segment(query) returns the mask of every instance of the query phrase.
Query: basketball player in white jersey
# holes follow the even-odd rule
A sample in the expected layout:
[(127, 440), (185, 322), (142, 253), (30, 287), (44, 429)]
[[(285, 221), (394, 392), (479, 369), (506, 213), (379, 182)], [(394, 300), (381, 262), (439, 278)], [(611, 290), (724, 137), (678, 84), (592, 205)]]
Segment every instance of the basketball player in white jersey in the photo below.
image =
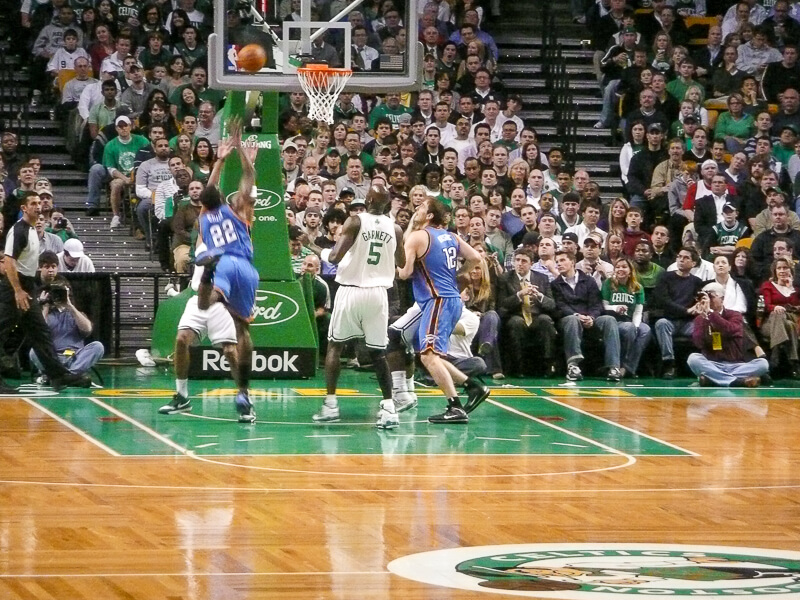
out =
[(387, 289), (392, 287), (397, 267), (405, 264), (402, 229), (384, 214), (391, 198), (384, 186), (375, 185), (370, 188), (366, 201), (366, 211), (348, 217), (343, 226), (340, 238), (334, 248), (323, 250), (313, 244), (308, 246), (325, 261), (338, 265), (336, 280), (339, 285), (329, 326), (329, 340), (325, 363), (327, 395), (324, 403), (318, 413), (313, 416), (314, 422), (337, 422), (340, 417), (336, 391), (340, 368), (340, 358), (344, 342), (356, 338), (364, 338), (372, 360), (383, 396), (376, 425), (380, 429), (391, 429), (397, 427), (399, 422), (392, 397), (391, 378), (385, 356), (387, 343), (388, 309)]
[[(230, 366), (231, 373), (235, 379), (239, 371), (237, 365), (237, 336), (235, 324), (232, 317), (223, 303), (215, 302), (206, 310), (201, 310), (198, 306), (198, 295), (193, 295), (188, 301), (179, 322), (173, 361), (176, 378), (176, 391), (171, 402), (159, 408), (160, 414), (174, 414), (192, 411), (192, 406), (188, 391), (188, 379), (190, 356), (190, 347), (207, 335), (213, 346), (220, 347)], [(196, 293), (201, 282), (204, 267), (196, 266), (190, 285)], [(196, 248), (196, 256), (207, 250), (205, 244), (199, 242)]]

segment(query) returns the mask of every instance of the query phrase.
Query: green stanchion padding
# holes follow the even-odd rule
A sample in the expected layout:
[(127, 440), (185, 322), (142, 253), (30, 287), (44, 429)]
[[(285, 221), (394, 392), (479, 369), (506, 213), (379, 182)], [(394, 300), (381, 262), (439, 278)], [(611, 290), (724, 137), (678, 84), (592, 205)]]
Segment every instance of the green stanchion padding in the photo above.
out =
[[(318, 343), (313, 308), (313, 293), (310, 282), (304, 283), (296, 279), (292, 270), (283, 192), (280, 151), (277, 134), (277, 92), (262, 93), (262, 133), (243, 133), (243, 140), (257, 143), (260, 149), (255, 163), (257, 196), (251, 234), (254, 246), (254, 264), (261, 280), (257, 294), (255, 316), (250, 328), (255, 353), (253, 363), (254, 377), (313, 377), (316, 368)], [(152, 354), (156, 357), (165, 357), (173, 352), (176, 329), (190, 292), (160, 302), (153, 329)], [(193, 349), (190, 370), (191, 377), (223, 377), (227, 374), (222, 354), (206, 345)], [(220, 188), (223, 197), (228, 198), (238, 191), (241, 174), (241, 165), (238, 156), (231, 155), (226, 161), (221, 175)], [(222, 136), (227, 136), (226, 126), (231, 115), (246, 115), (248, 95), (244, 92), (229, 92), (223, 113)]]

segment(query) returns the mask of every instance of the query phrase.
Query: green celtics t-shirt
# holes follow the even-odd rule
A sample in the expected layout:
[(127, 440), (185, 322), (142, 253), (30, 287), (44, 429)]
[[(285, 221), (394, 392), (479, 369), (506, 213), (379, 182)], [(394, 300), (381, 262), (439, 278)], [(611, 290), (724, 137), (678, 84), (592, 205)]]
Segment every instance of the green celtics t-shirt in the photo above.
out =
[(128, 142), (124, 142), (118, 137), (114, 138), (105, 145), (103, 156), (103, 165), (107, 168), (114, 168), (126, 175), (130, 174), (134, 167), (134, 161), (136, 153), (141, 149), (150, 145), (150, 143), (144, 136), (133, 134)]
[(601, 295), (602, 299), (612, 305), (623, 305), (627, 307), (627, 313), (623, 315), (617, 313), (615, 316), (621, 320), (631, 320), (634, 313), (635, 306), (638, 304), (644, 305), (645, 300), (643, 287), (641, 285), (638, 291), (634, 292), (629, 291), (627, 286), (620, 286), (612, 287), (612, 279), (606, 279), (603, 283), (601, 291)]

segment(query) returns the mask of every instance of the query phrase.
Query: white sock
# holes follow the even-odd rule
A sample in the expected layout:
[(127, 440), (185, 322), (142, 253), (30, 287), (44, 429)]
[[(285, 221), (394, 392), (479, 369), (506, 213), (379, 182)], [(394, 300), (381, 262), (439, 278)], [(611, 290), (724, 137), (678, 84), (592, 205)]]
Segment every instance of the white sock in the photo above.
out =
[(394, 371), (391, 373), (393, 390), (395, 392), (403, 392), (407, 391), (405, 371)]
[(176, 379), (176, 392), (186, 398), (188, 398), (188, 379)]
[(335, 394), (327, 394), (324, 403), (327, 407), (332, 408), (336, 408), (338, 405), (337, 398)]
[(412, 376), (408, 378), (406, 378), (406, 391), (413, 393), (415, 392), (414, 377)]
[(391, 413), (395, 413), (396, 411), (395, 405), (393, 399), (383, 399), (381, 402), (381, 408)]

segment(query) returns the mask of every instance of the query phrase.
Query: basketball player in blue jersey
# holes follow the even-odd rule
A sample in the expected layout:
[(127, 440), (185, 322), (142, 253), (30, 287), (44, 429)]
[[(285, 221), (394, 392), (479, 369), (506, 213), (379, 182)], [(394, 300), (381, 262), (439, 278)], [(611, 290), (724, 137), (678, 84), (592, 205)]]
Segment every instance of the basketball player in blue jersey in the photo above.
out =
[(339, 284), (329, 329), (329, 340), (325, 363), (327, 395), (321, 409), (311, 418), (318, 423), (339, 421), (340, 416), (336, 392), (336, 388), (340, 371), (340, 358), (344, 343), (351, 339), (364, 338), (372, 360), (383, 397), (378, 414), (376, 426), (381, 429), (394, 429), (400, 424), (393, 401), (391, 378), (385, 355), (387, 343), (388, 311), (387, 289), (393, 286), (397, 266), (405, 265), (402, 230), (385, 213), (391, 198), (384, 186), (373, 185), (367, 193), (367, 211), (352, 215), (344, 222), (340, 238), (332, 249), (322, 249), (312, 243), (308, 246), (325, 261), (338, 265), (336, 279)]
[[(483, 259), (473, 248), (445, 229), (446, 209), (440, 201), (430, 198), (420, 205), (414, 216), (415, 226), (419, 228), (408, 235), (405, 242), (406, 265), (399, 270), (398, 276), (402, 279), (412, 278), (413, 291), (415, 300), (422, 310), (419, 326), (416, 348), (423, 364), (447, 398), (448, 406), (444, 413), (428, 417), (429, 422), (439, 424), (445, 423), (464, 424), (469, 420), (468, 414), (489, 396), (490, 390), (478, 381), (471, 379), (441, 357), (447, 354), (450, 336), (460, 317), (463, 306), (457, 281), (458, 257), (465, 258), (464, 271), (468, 272)], [(455, 385), (466, 385), (468, 400), (466, 407), (461, 405)]]
[[(208, 250), (198, 255), (195, 261), (197, 265), (206, 267), (198, 291), (198, 308), (205, 311), (215, 302), (224, 302), (234, 320), (237, 336), (238, 373), (233, 375), (239, 389), (235, 401), (240, 423), (253, 423), (256, 415), (249, 397), (249, 386), (253, 347), (249, 329), (255, 305), (255, 298), (259, 277), (253, 263), (253, 247), (250, 232), (254, 211), (255, 160), (259, 149), (254, 145), (243, 146), (241, 138), (242, 130), (241, 120), (233, 119), (229, 126), (230, 138), (219, 142), (216, 162), (206, 187), (200, 197), (202, 208), (199, 220), (200, 235)], [(230, 204), (225, 203), (217, 186), (224, 161), (236, 149), (240, 157), (242, 172), (239, 189), (232, 197)]]

